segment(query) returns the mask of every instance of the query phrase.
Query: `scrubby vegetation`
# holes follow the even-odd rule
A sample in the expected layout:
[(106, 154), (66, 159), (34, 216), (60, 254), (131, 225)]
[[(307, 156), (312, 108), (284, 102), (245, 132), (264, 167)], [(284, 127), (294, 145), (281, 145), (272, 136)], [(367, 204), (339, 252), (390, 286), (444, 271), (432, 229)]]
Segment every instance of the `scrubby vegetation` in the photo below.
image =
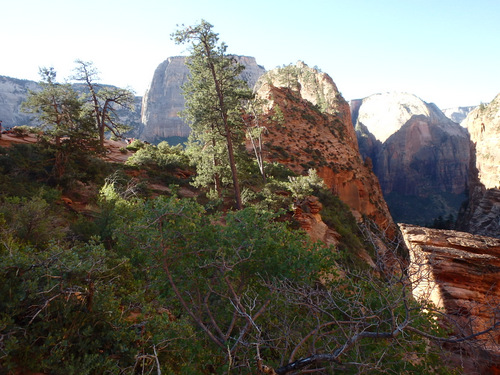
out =
[[(201, 194), (198, 199), (182, 198), (175, 193), (183, 185), (189, 188), (189, 180), (177, 180), (181, 185), (171, 186), (171, 192), (154, 198), (148, 189), (132, 184), (128, 173), (140, 170), (145, 172), (142, 185), (173, 177), (177, 168), (189, 168), (189, 161), (182, 148), (161, 144), (157, 146), (145, 145), (124, 165), (107, 164), (89, 155), (82, 159), (77, 153), (62, 179), (53, 179), (50, 152), (39, 145), (16, 145), (2, 150), (0, 225), (0, 373), (14, 373), (19, 370), (57, 374), (149, 373), (196, 374), (219, 373), (255, 373), (270, 366), (280, 373), (291, 372), (285, 367), (302, 358), (309, 358), (308, 370), (358, 373), (360, 364), (370, 367), (370, 373), (385, 372), (392, 367), (396, 373), (403, 364), (409, 372), (439, 369), (437, 356), (423, 349), (428, 343), (411, 332), (406, 333), (403, 340), (384, 337), (394, 324), (406, 323), (405, 314), (411, 311), (410, 323), (431, 334), (439, 334), (439, 329), (410, 298), (403, 299), (406, 285), (376, 277), (373, 271), (357, 267), (345, 257), (365, 244), (348, 209), (323, 188), (315, 175), (299, 177), (277, 164), (266, 166), (269, 181), (253, 188), (253, 194), (243, 210), (231, 211), (222, 201), (217, 208)], [(324, 220), (340, 232), (344, 240), (338, 249), (312, 242), (288, 220), (292, 204), (310, 194), (317, 194), (325, 205)], [(61, 195), (78, 197), (83, 186), (95, 193), (87, 199), (91, 210), (79, 211), (67, 208), (60, 199)], [(325, 356), (322, 361), (310, 359), (311, 353)]]
[[(90, 148), (49, 142), (0, 148), (0, 375), (33, 372), (53, 374), (265, 374), (310, 373), (383, 374), (450, 373), (432, 340), (446, 335), (430, 305), (412, 299), (406, 258), (388, 243), (382, 244), (369, 240), (346, 206), (324, 186), (313, 170), (308, 176), (298, 176), (281, 165), (253, 161), (240, 143), (243, 133), (230, 131), (231, 119), (214, 131), (225, 130), (223, 137), (194, 138), (187, 149), (163, 143), (156, 146), (135, 142), (134, 153), (124, 165), (105, 163)], [(294, 208), (310, 195), (315, 195), (323, 202), (323, 220), (342, 237), (336, 247), (311, 241), (293, 218)], [(187, 28), (180, 36), (206, 32), (214, 43), (211, 25), (204, 22), (196, 28)], [(233, 66), (221, 49), (213, 67), (215, 71)], [(224, 142), (234, 135), (234, 160), (224, 160)], [(194, 109), (206, 100), (212, 105), (215, 99), (206, 95), (191, 102)], [(372, 254), (370, 266), (360, 261), (359, 253)], [(199, 124), (206, 133), (210, 123), (204, 116)], [(236, 180), (241, 186), (240, 196), (233, 197)], [(384, 267), (387, 254), (392, 261), (391, 267)], [(238, 118), (236, 109), (228, 119)], [(208, 77), (201, 69), (197, 77)], [(150, 188), (161, 184), (165, 189)], [(86, 203), (77, 207), (76, 200)]]

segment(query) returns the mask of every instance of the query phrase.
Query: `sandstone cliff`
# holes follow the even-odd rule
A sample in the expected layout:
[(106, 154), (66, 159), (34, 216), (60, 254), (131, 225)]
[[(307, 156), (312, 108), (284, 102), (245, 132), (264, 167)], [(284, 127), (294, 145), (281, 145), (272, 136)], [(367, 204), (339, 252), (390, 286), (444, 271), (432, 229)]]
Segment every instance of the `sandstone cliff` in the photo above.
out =
[(424, 225), (439, 216), (452, 215), (456, 217), (461, 203), (465, 198), (470, 156), (468, 131), (449, 119), (433, 104), (426, 103), (415, 96), (404, 93), (376, 94), (353, 104), (353, 111), (356, 115), (355, 126), (362, 155), (371, 159), (374, 171), (378, 178), (387, 201), (396, 220)]
[[(184, 109), (185, 101), (182, 92), (182, 86), (187, 80), (189, 76), (189, 70), (185, 63), (186, 57), (180, 56), (175, 57), (170, 57), (159, 65), (155, 71), (150, 85), (146, 93), (143, 98), (142, 111), (142, 121), (144, 128), (141, 139), (151, 142), (157, 142), (164, 139), (170, 139), (175, 138), (180, 139), (187, 138), (190, 132), (190, 128), (178, 114)], [(241, 73), (241, 79), (245, 80), (252, 88), (258, 79), (266, 70), (257, 64), (255, 58), (246, 56), (235, 56), (236, 60), (245, 66), (245, 70)]]
[(474, 156), (471, 160), (469, 179), (469, 203), (460, 221), (460, 228), (477, 234), (500, 237), (500, 94), (489, 104), (480, 106), (471, 111), (462, 124), (469, 131), (471, 139), (471, 151)]
[(329, 188), (345, 202), (359, 219), (364, 216), (375, 221), (382, 230), (387, 230), (387, 234), (394, 235), (398, 231), (393, 222), (381, 192), (380, 186), (376, 177), (360, 156), (356, 137), (351, 121), (348, 103), (341, 96), (331, 78), (327, 75), (309, 67), (300, 61), (297, 65), (271, 71), (262, 77), (257, 85), (257, 96), (266, 100), (264, 111), (267, 130), (263, 138), (266, 149), (265, 158), (285, 165), (299, 174), (306, 174), (310, 168), (316, 169)]
[[(461, 232), (431, 229), (409, 225), (399, 225), (409, 249), (413, 267), (410, 272), (413, 276), (414, 298), (431, 300), (437, 308), (443, 308), (456, 324), (454, 328), (457, 334), (469, 335), (483, 331), (496, 324), (500, 297), (500, 289), (498, 284), (500, 272), (500, 240)], [(498, 331), (494, 331), (489, 334), (480, 336), (471, 343), (480, 345), (449, 347), (456, 353), (462, 351), (468, 355), (463, 360), (467, 374), (489, 374), (500, 366), (500, 352)]]

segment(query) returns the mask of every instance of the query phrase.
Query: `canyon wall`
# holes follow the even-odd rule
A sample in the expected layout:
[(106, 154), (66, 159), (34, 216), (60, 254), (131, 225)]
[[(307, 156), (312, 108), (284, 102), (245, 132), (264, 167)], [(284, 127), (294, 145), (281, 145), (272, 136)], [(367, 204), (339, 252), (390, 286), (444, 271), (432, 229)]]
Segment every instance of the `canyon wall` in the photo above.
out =
[(493, 236), (500, 238), (500, 93), (490, 104), (477, 106), (461, 124), (468, 129), (471, 139), (471, 152), (474, 156), (471, 160), (469, 178), (469, 202), (459, 222), (460, 229), (468, 231), (472, 233)]
[[(171, 143), (175, 143), (175, 140), (182, 140), (187, 138), (190, 132), (190, 128), (180, 116), (180, 112), (184, 109), (185, 103), (182, 91), (182, 86), (187, 80), (189, 76), (189, 69), (185, 63), (187, 58), (182, 56), (170, 57), (160, 64), (155, 71), (150, 85), (146, 93), (143, 98), (142, 109), (142, 122), (144, 125), (144, 129), (141, 135), (141, 139), (151, 142), (157, 143), (164, 139), (170, 140)], [(234, 56), (237, 62), (243, 64), (245, 68), (240, 77), (248, 83), (250, 87), (253, 87), (258, 79), (265, 71), (263, 67), (257, 64), (255, 58), (246, 56)]]
[[(412, 264), (410, 274), (413, 280), (414, 297), (418, 299), (429, 300), (438, 308), (442, 308), (449, 317), (448, 325), (459, 337), (471, 335), (488, 330), (497, 323), (500, 300), (500, 287), (499, 283), (500, 267), (500, 239), (485, 237), (457, 231), (431, 229), (410, 225), (400, 224), (400, 228), (410, 253)], [(453, 353), (457, 362), (464, 366), (465, 374), (491, 374), (500, 369), (500, 341), (497, 329), (459, 344), (446, 346)]]
[[(26, 114), (21, 109), (21, 105), (27, 98), (30, 91), (37, 91), (41, 89), (37, 82), (26, 80), (22, 80), (4, 76), (0, 76), (0, 118), (3, 122), (3, 127), (8, 128), (23, 125), (36, 126), (40, 125), (32, 114)], [(132, 130), (126, 136), (138, 137), (142, 130), (142, 126), (140, 116), (142, 97), (135, 96), (134, 101), (134, 110), (120, 108), (116, 111), (121, 123), (131, 126)], [(72, 84), (73, 89), (79, 93), (83, 93), (87, 91), (87, 86), (80, 83)], [(102, 85), (106, 87), (114, 87), (109, 85)]]
[(378, 180), (368, 165), (364, 163), (360, 155), (355, 131), (351, 123), (350, 108), (337, 89), (331, 77), (307, 66), (302, 61), (295, 65), (273, 70), (262, 76), (257, 85), (257, 96), (265, 100), (264, 111), (264, 121), (267, 131), (263, 136), (265, 149), (264, 154), (266, 160), (280, 162), (299, 174), (307, 174), (309, 169), (316, 169), (329, 188), (341, 198), (351, 209), (358, 219), (365, 217), (372, 220), (389, 235), (394, 235), (398, 230), (393, 221), (383, 197)]
[(449, 118), (456, 123), (461, 124), (465, 119), (470, 112), (476, 108), (476, 106), (464, 106), (466, 107), (461, 107), (447, 108), (442, 110), (443, 113)]
[(362, 155), (365, 159), (369, 157), (373, 165), (373, 169), (379, 180), (387, 202), (396, 220), (423, 225), (432, 224), (432, 220), (440, 216), (452, 215), (455, 219), (466, 193), (470, 156), (469, 137), (466, 129), (450, 120), (434, 105), (425, 102), (413, 95), (405, 93), (389, 93), (374, 95), (351, 104), (351, 111), (356, 115), (354, 123)]

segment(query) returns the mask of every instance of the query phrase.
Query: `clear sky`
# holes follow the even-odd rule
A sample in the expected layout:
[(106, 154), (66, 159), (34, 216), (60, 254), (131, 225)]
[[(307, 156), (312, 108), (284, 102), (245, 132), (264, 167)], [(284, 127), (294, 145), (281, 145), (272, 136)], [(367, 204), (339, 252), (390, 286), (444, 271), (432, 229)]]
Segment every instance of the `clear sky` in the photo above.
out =
[(175, 45), (169, 36), (180, 24), (193, 25), (203, 19), (214, 25), (214, 30), (227, 45), (229, 53), (252, 56), (267, 69), (301, 60), (310, 66), (317, 66), (332, 77), (346, 100), (362, 98), (378, 92), (399, 91), (415, 94), (425, 101), (435, 103), (441, 108), (489, 103), (500, 91), (500, 0), (249, 0), (28, 0), (9, 0), (0, 5), (0, 75), (39, 81), (38, 68), (42, 66), (55, 68), (61, 81), (70, 76), (76, 59), (92, 61), (100, 72), (101, 82), (134, 89), (137, 95), (143, 95), (153, 76), (155, 68), (168, 57), (187, 53), (185, 47)]

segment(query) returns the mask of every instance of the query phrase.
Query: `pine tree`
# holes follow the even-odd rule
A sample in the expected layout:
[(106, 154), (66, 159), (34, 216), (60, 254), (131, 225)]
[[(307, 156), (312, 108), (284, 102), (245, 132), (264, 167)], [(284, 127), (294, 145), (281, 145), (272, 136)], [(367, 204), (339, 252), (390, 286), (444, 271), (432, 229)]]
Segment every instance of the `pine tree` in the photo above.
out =
[(174, 33), (172, 37), (177, 44), (191, 43), (191, 54), (187, 60), (191, 75), (188, 81), (183, 88), (186, 101), (184, 116), (192, 128), (189, 146), (191, 155), (197, 160), (197, 183), (202, 186), (207, 186), (212, 182), (220, 198), (222, 194), (222, 186), (230, 182), (227, 176), (231, 179), (237, 209), (242, 209), (241, 194), (237, 170), (238, 147), (244, 144), (244, 136), (242, 114), (242, 100), (250, 98), (252, 94), (246, 83), (238, 78), (244, 67), (236, 62), (234, 58), (226, 54), (227, 46), (223, 43), (219, 43), (218, 35), (212, 31), (213, 26), (204, 20), (198, 25), (184, 28)]
[(46, 141), (47, 135), (51, 138), (46, 145), (53, 150), (55, 159), (54, 166), (55, 177), (59, 179), (65, 174), (68, 161), (71, 154), (78, 151), (88, 152), (93, 146), (91, 141), (95, 135), (90, 114), (84, 107), (84, 103), (72, 86), (68, 83), (61, 84), (56, 81), (56, 71), (52, 68), (40, 68), (39, 73), (41, 77), (39, 84), (41, 90), (35, 91), (30, 91), (26, 100), (22, 105), (23, 111), (33, 114), (40, 123), (44, 133), (42, 139)]
[(125, 108), (132, 109), (134, 104), (134, 95), (132, 91), (125, 89), (107, 86), (98, 85), (98, 73), (92, 62), (86, 62), (81, 60), (77, 60), (76, 74), (73, 78), (84, 83), (87, 87), (88, 91), (89, 102), (97, 131), (99, 136), (99, 143), (102, 150), (104, 149), (104, 138), (107, 131), (118, 137), (125, 131), (129, 130), (129, 127), (119, 122), (119, 117), (116, 111), (120, 108)]
[(69, 83), (61, 84), (56, 81), (56, 72), (52, 67), (48, 68), (40, 68), (39, 73), (41, 77), (39, 84), (41, 90), (28, 92), (27, 100), (21, 105), (24, 112), (33, 114), (39, 121), (44, 132), (54, 138), (56, 145), (60, 145), (61, 141), (61, 137), (67, 137), (72, 141), (91, 136), (92, 132), (88, 117), (84, 111), (83, 107), (83, 103), (80, 99), (78, 94)]

